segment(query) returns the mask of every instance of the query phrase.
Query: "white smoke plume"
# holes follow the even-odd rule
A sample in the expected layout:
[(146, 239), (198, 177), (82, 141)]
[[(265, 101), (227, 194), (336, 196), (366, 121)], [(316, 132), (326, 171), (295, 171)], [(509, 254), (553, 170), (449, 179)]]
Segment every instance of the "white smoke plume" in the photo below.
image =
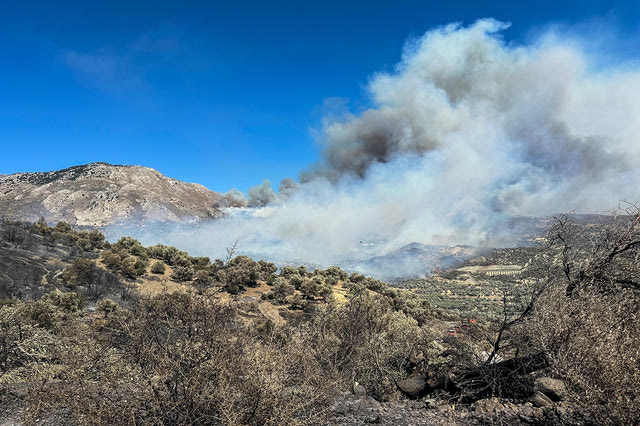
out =
[(597, 55), (587, 54), (576, 39), (563, 41), (549, 34), (532, 44), (515, 46), (505, 42), (500, 35), (508, 25), (487, 18), (465, 28), (456, 24), (431, 30), (422, 37), (407, 44), (401, 61), (393, 72), (372, 76), (368, 88), (374, 107), (361, 113), (326, 120), (322, 134), (325, 147), (321, 160), (305, 173), (300, 186), (288, 181), (279, 190), (287, 196), (275, 195), (268, 182), (249, 193), (249, 205), (264, 207), (249, 209), (231, 209), (228, 218), (204, 226), (187, 239), (178, 230), (155, 238), (204, 255), (223, 256), (224, 248), (239, 238), (239, 247), (245, 252), (274, 259), (288, 259), (326, 265), (382, 254), (415, 241), (436, 244), (497, 244), (504, 235), (496, 231), (502, 222), (513, 216), (541, 216), (563, 211), (602, 212), (615, 207), (621, 199), (638, 200), (640, 179), (640, 67), (627, 64), (605, 68), (599, 67)]

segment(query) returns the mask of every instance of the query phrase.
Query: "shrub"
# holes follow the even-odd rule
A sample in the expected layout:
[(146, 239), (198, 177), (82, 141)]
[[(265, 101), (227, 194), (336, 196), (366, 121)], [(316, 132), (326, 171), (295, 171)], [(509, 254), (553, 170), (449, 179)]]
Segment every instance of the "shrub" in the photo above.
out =
[(164, 245), (160, 244), (152, 246), (151, 246), (147, 248), (148, 255), (152, 258), (157, 259), (164, 259), (165, 247)]
[(195, 272), (189, 257), (181, 256), (174, 259), (174, 262), (172, 278), (179, 281), (187, 281), (192, 280)]
[(165, 265), (163, 261), (159, 260), (160, 261), (156, 261), (151, 265), (150, 272), (156, 274), (164, 274), (166, 269)]
[(101, 299), (96, 306), (96, 310), (99, 312), (103, 313), (105, 318), (107, 318), (109, 314), (111, 314), (117, 311), (119, 307), (117, 303), (109, 299)]
[(176, 280), (179, 281), (183, 282), (192, 280), (194, 275), (194, 272), (192, 268), (183, 266), (175, 266), (171, 277)]
[(85, 302), (84, 297), (74, 292), (63, 293), (57, 290), (44, 296), (41, 301), (45, 303), (49, 303), (58, 308), (63, 312), (68, 313), (74, 313), (83, 309)]
[(637, 385), (640, 381), (640, 370), (629, 366), (636, 365), (640, 357), (640, 332), (635, 318), (640, 302), (640, 297), (628, 290), (604, 295), (592, 289), (582, 290), (572, 300), (565, 297), (563, 285), (548, 290), (541, 300), (533, 320), (528, 324), (525, 342), (533, 343), (547, 354), (554, 375), (563, 378), (572, 392), (572, 397), (586, 410), (592, 413), (599, 424), (637, 424), (640, 420), (640, 409), (636, 403), (640, 398), (640, 390)]
[(213, 285), (214, 281), (213, 277), (208, 274), (206, 270), (198, 270), (195, 274), (193, 284), (200, 289), (203, 290)]
[(106, 267), (114, 272), (118, 272), (121, 270), (123, 259), (127, 256), (113, 249), (108, 249), (110, 250), (102, 251), (100, 259), (104, 263)]
[(190, 257), (190, 262), (191, 260), (192, 265), (196, 271), (205, 270), (210, 270), (211, 266), (210, 258), (208, 257)]
[(286, 266), (281, 268), (280, 276), (283, 277), (288, 278), (292, 275), (298, 274), (298, 271), (294, 268), (290, 266)]
[(294, 294), (295, 290), (295, 287), (289, 283), (283, 278), (280, 277), (275, 280), (272, 289), (273, 296), (276, 301), (280, 303), (284, 302), (285, 298), (289, 296)]
[(136, 256), (143, 259), (148, 259), (148, 254), (146, 249), (139, 243), (135, 244), (133, 244), (129, 249), (129, 254)]
[(233, 294), (236, 294), (246, 289), (246, 287), (254, 287), (258, 285), (257, 281), (261, 278), (262, 272), (258, 263), (246, 256), (237, 256), (228, 263), (222, 270), (218, 271), (218, 279), (224, 284), (227, 291)]
[(139, 258), (137, 259), (133, 257), (127, 257), (122, 261), (120, 269), (121, 273), (130, 278), (134, 279), (145, 274), (148, 265), (148, 261)]
[(522, 339), (527, 346), (533, 346), (543, 351), (549, 359), (553, 374), (567, 381), (573, 401), (592, 414), (598, 424), (638, 424), (640, 420), (640, 409), (637, 403), (640, 398), (640, 369), (629, 366), (637, 366), (640, 359), (640, 328), (637, 323), (640, 300), (640, 266), (637, 261), (640, 254), (640, 212), (636, 206), (631, 206), (626, 215), (617, 217), (607, 226), (585, 228), (567, 217), (557, 217), (550, 231), (550, 239), (555, 245), (555, 256), (551, 257), (551, 274), (545, 290), (541, 295), (531, 319), (526, 324)]
[(305, 279), (296, 272), (297, 273), (288, 276), (289, 283), (294, 286), (295, 289), (300, 290), (301, 287), (305, 280)]
[(71, 225), (65, 222), (62, 221), (57, 223), (53, 229), (53, 230), (62, 234), (72, 233), (71, 232), (72, 230)]
[(90, 284), (97, 279), (96, 267), (94, 261), (90, 259), (80, 258), (75, 258), (71, 266), (64, 271), (61, 278), (66, 285), (70, 287), (74, 287), (79, 285), (86, 286)]
[(307, 299), (311, 299), (322, 298), (327, 299), (332, 293), (332, 287), (324, 282), (323, 278), (320, 276), (315, 276), (312, 278), (306, 278), (300, 286), (300, 290), (303, 296)]
[(267, 262), (263, 260), (259, 260), (257, 263), (257, 266), (260, 272), (260, 279), (264, 281), (268, 281), (270, 277), (274, 275), (277, 270), (277, 268), (275, 264), (271, 262)]
[(291, 307), (291, 309), (305, 309), (307, 306), (307, 301), (303, 299), (301, 295), (299, 293), (295, 293), (295, 294), (288, 296), (285, 298), (285, 302), (289, 304)]
[(353, 283), (359, 283), (365, 280), (367, 278), (363, 275), (355, 272), (349, 276), (349, 280)]

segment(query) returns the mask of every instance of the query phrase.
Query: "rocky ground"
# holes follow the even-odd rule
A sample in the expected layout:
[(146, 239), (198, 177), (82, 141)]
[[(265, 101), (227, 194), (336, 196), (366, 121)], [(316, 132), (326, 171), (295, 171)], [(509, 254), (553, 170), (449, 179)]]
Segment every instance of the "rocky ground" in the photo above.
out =
[[(578, 415), (571, 405), (565, 402), (556, 403), (543, 407), (537, 407), (531, 402), (518, 402), (495, 398), (481, 400), (469, 405), (456, 405), (430, 399), (419, 401), (398, 401), (380, 402), (370, 397), (349, 392), (339, 396), (331, 409), (327, 425), (348, 426), (375, 424), (401, 426), (444, 426), (515, 425), (576, 425), (593, 424), (589, 419)], [(0, 412), (0, 426), (12, 426), (22, 424), (24, 413), (20, 407), (8, 407)], [(35, 419), (37, 424), (55, 425), (64, 423), (55, 417)]]
[(379, 402), (370, 397), (354, 395), (350, 393), (340, 397), (333, 406), (329, 424), (346, 425), (382, 424), (391, 425), (503, 425), (576, 425), (589, 424), (588, 420), (578, 414), (572, 406), (565, 402), (552, 403), (543, 407), (537, 407), (531, 402), (522, 402), (493, 398), (481, 400), (469, 405), (457, 405), (435, 400)]
[(362, 386), (355, 386), (352, 392), (347, 392), (338, 397), (332, 408), (330, 424), (345, 425), (383, 424), (396, 425), (550, 425), (582, 425), (592, 423), (587, 415), (566, 400), (567, 393), (564, 383), (560, 380), (547, 377), (539, 377), (535, 382), (533, 395), (527, 400), (514, 400), (495, 398), (482, 399), (469, 404), (456, 404), (443, 398), (423, 398), (419, 400), (393, 400), (381, 402), (366, 395)]

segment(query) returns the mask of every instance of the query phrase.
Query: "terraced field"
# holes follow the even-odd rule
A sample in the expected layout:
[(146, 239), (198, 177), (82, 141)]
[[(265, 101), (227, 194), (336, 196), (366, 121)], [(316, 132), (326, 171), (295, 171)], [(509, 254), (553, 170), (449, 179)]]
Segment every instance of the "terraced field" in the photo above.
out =
[(488, 317), (500, 314), (504, 308), (504, 300), (506, 296), (508, 308), (515, 308), (531, 290), (537, 281), (546, 275), (541, 261), (546, 255), (541, 247), (494, 249), (480, 256), (469, 259), (460, 267), (443, 271), (426, 278), (397, 281), (390, 285), (410, 289), (416, 293), (425, 294), (433, 306), (441, 310), (455, 313), (467, 317)]

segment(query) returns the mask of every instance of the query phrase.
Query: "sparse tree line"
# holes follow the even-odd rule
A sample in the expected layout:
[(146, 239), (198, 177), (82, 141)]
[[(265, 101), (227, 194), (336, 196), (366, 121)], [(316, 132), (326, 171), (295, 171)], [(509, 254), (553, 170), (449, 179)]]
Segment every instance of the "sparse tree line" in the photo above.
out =
[(40, 218), (36, 223), (28, 223), (10, 220), (3, 220), (2, 235), (2, 240), (22, 246), (24, 245), (29, 246), (34, 244), (33, 235), (39, 235), (49, 244), (61, 244), (67, 246), (71, 246), (80, 250), (89, 251), (98, 250), (104, 248), (106, 243), (104, 235), (100, 232), (96, 230), (75, 230), (67, 222), (59, 222), (54, 226), (48, 225), (44, 218)]
[(333, 298), (334, 286), (340, 284), (351, 294), (359, 294), (366, 291), (371, 291), (390, 297), (394, 302), (395, 308), (411, 314), (422, 322), (433, 313), (426, 299), (411, 295), (399, 297), (400, 292), (381, 281), (358, 273), (349, 274), (336, 266), (309, 271), (303, 266), (294, 267), (286, 266), (279, 271), (274, 263), (261, 260), (256, 261), (244, 255), (232, 256), (225, 260), (217, 259), (212, 262), (208, 257), (194, 257), (174, 247), (160, 244), (144, 248), (139, 241), (129, 237), (123, 237), (103, 251), (100, 258), (107, 268), (129, 278), (134, 278), (144, 275), (151, 262), (150, 272), (156, 274), (165, 274), (166, 265), (172, 268), (171, 279), (182, 282), (190, 282), (197, 289), (201, 291), (214, 287), (221, 289), (231, 294), (243, 293), (247, 288), (260, 286), (261, 281), (272, 288), (261, 297), (277, 304), (287, 304), (298, 309), (304, 309), (310, 301), (329, 301)]

